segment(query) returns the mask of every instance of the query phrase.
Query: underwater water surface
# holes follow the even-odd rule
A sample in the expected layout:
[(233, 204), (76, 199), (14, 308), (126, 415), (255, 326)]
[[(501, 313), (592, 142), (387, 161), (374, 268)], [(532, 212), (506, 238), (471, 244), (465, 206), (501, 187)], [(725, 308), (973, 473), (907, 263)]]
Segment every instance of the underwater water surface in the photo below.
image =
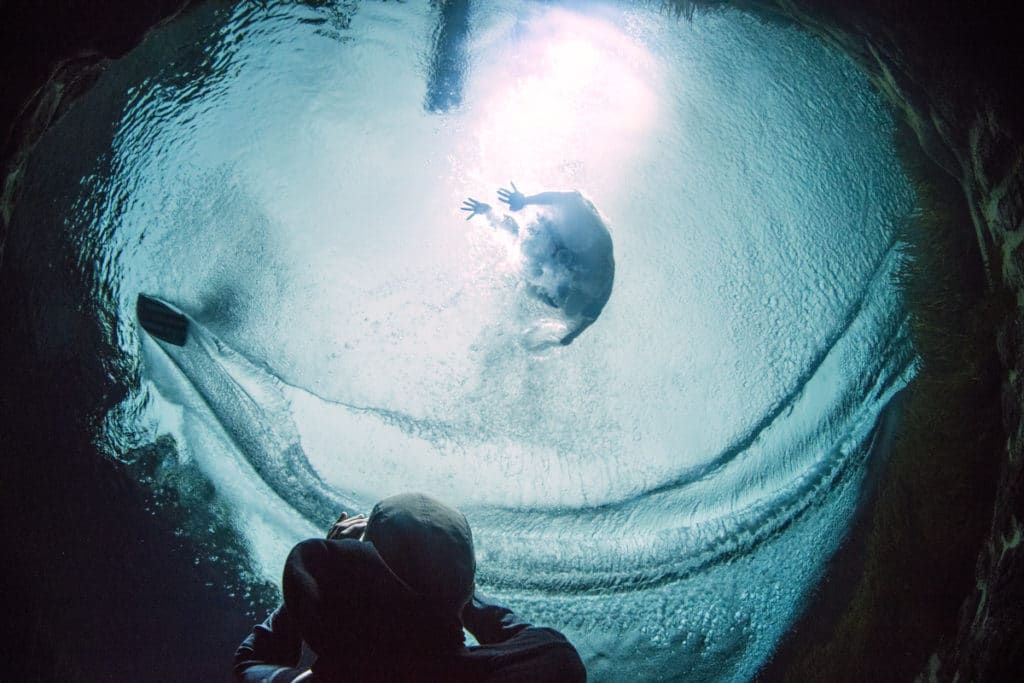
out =
[[(323, 530), (321, 512), (300, 502), (314, 494), (345, 509), (367, 510), (378, 498), (405, 490), (425, 491), (464, 509), (475, 531), (481, 587), (505, 599), (527, 619), (563, 630), (582, 652), (593, 680), (747, 680), (765, 662), (841, 540), (855, 507), (884, 408), (913, 375), (915, 359), (893, 275), (899, 261), (894, 229), (914, 208), (913, 194), (894, 156), (892, 118), (855, 65), (803, 32), (730, 10), (680, 18), (642, 3), (211, 2), (194, 9), (115, 64), (38, 146), (17, 221), (37, 211), (59, 217), (111, 308), (113, 350), (136, 365), (138, 381), (97, 437), (114, 459), (169, 433), (177, 464), (197, 464), (238, 517), (237, 530), (264, 576), (275, 581), (290, 545)], [(495, 192), (513, 181), (526, 193), (579, 190), (602, 215), (614, 246), (614, 286), (599, 318), (569, 345), (533, 343), (553, 311), (529, 295), (524, 255), (514, 237), (458, 210), (469, 195), (503, 210)], [(193, 317), (204, 341), (173, 357), (139, 329), (133, 312), (140, 291), (171, 302)]]

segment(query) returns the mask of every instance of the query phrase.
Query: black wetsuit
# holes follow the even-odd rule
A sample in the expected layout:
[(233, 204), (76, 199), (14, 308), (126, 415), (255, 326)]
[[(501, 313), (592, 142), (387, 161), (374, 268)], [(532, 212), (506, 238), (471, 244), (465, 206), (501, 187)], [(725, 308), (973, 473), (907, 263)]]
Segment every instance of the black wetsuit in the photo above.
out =
[[(586, 681), (586, 672), (576, 650), (558, 631), (522, 623), (510, 610), (476, 594), (463, 610), (462, 619), (438, 616), (393, 575), (370, 542), (310, 540), (298, 545), (289, 557), (284, 580), (285, 604), (276, 610), (245, 639), (235, 654), (235, 679), (244, 683), (282, 683), (291, 681), (305, 670), (297, 668), (304, 640), (318, 656), (312, 668), (315, 683), (354, 682), (489, 682), (570, 683)], [(462, 625), (480, 642), (480, 646), (464, 646)]]

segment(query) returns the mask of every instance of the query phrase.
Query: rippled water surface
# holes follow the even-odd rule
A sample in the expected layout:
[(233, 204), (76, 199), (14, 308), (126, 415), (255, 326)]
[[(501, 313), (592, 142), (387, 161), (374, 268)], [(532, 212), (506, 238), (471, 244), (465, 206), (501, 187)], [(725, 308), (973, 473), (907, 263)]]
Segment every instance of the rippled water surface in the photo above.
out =
[[(476, 532), (481, 585), (506, 599), (528, 618), (563, 629), (580, 648), (594, 680), (740, 680), (749, 678), (769, 654), (841, 538), (856, 502), (881, 411), (912, 374), (913, 359), (895, 286), (894, 226), (913, 209), (913, 196), (891, 150), (892, 120), (855, 66), (803, 33), (728, 10), (681, 20), (641, 4), (519, 2), (448, 3), (213, 3), (194, 9), (115, 64), (40, 146), (22, 205), (61, 216), (85, 263), (98, 266), (97, 292), (109, 293), (119, 355), (139, 360), (139, 382), (99, 436), (114, 458), (165, 433), (175, 437), (179, 462), (198, 463), (239, 518), (238, 529), (269, 578), (276, 578), (289, 545), (319, 529), (278, 495), (308, 463), (343, 505), (362, 510), (384, 495), (417, 488), (464, 508)], [(614, 290), (599, 319), (569, 346), (535, 348), (524, 334), (549, 312), (525, 294), (521, 256), (512, 238), (458, 212), (467, 195), (498, 205), (495, 190), (511, 181), (526, 192), (581, 190), (606, 219), (616, 254)], [(194, 316), (208, 344), (185, 351), (213, 371), (188, 373), (137, 328), (133, 309), (139, 291), (159, 296)], [(252, 462), (281, 444), (296, 447), (262, 470)]]

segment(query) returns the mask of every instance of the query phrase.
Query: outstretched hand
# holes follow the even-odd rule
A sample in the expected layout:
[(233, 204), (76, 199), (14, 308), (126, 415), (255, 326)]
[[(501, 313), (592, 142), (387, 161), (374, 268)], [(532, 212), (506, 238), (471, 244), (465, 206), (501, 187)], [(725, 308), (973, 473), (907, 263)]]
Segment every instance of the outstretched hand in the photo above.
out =
[(359, 540), (365, 530), (368, 520), (365, 515), (361, 513), (351, 517), (345, 512), (342, 512), (338, 520), (330, 529), (327, 534), (327, 540), (339, 540), (348, 539)]
[(477, 215), (482, 215), (488, 213), (491, 209), (490, 205), (476, 200), (472, 198), (469, 198), (464, 201), (460, 210), (468, 212), (466, 220), (468, 220)]
[(522, 208), (526, 205), (526, 196), (517, 189), (514, 182), (510, 182), (512, 189), (510, 190), (504, 188), (500, 188), (497, 193), (500, 201), (509, 205), (510, 210), (516, 211)]

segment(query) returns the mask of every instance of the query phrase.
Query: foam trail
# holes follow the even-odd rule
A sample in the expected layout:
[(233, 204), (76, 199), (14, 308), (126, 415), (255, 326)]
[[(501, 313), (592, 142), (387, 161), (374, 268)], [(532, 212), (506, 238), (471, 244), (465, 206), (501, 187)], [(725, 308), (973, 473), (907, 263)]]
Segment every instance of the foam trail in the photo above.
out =
[(255, 366), (190, 317), (186, 316), (189, 331), (181, 347), (151, 336), (200, 396), (258, 476), (287, 504), (309, 521), (326, 528), (344, 511), (353, 514), (357, 506), (324, 482), (310, 464), (303, 448), (278, 380)]

